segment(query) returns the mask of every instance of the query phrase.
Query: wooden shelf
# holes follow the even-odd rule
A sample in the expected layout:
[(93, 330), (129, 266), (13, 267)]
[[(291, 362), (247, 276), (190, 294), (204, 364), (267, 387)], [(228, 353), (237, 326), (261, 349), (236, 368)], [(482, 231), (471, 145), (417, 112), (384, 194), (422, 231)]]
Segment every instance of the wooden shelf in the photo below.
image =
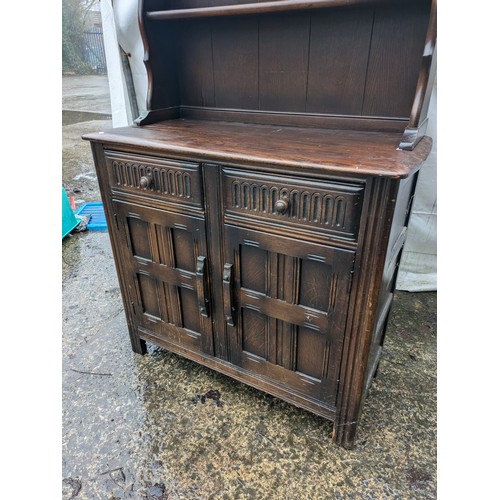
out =
[(330, 174), (337, 172), (344, 173), (402, 178), (411, 174), (429, 154), (432, 143), (431, 138), (425, 137), (413, 151), (404, 151), (397, 149), (400, 133), (387, 133), (276, 126), (231, 122), (178, 119), (156, 123), (149, 126), (117, 128), (104, 133), (90, 134), (83, 137), (96, 142), (105, 142), (122, 147), (132, 146), (176, 157), (198, 157), (202, 155), (208, 160), (218, 163), (238, 162), (254, 166), (263, 165), (279, 168), (315, 169)]
[(150, 11), (146, 13), (147, 18), (153, 20), (160, 20), (190, 18), (224, 16), (259, 14), (277, 12), (326, 8), (355, 6), (362, 5), (380, 3), (380, 0), (311, 0), (307, 1), (301, 0), (277, 0), (267, 2), (242, 4), (222, 6), (155, 11)]

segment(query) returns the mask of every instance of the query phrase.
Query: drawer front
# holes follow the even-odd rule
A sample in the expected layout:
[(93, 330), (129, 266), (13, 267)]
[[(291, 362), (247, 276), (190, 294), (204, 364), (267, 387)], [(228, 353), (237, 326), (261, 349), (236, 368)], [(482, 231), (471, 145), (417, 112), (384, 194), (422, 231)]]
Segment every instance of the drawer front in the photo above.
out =
[(225, 214), (227, 221), (237, 225), (239, 220), (255, 220), (309, 231), (322, 232), (350, 240), (357, 240), (364, 190), (364, 185), (345, 182), (315, 181), (293, 177), (263, 174), (231, 169), (223, 169), (223, 177)]
[(203, 202), (200, 165), (196, 163), (185, 162), (108, 150), (104, 152), (112, 191), (145, 196), (161, 200), (201, 207)]

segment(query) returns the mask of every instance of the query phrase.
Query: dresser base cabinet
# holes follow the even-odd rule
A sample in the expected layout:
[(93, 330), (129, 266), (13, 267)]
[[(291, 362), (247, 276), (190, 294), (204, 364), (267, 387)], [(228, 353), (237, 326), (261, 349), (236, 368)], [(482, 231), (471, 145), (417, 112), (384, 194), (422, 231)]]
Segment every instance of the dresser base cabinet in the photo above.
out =
[[(355, 154), (366, 156), (365, 167), (354, 172), (335, 166), (335, 147), (330, 145), (332, 164), (322, 164), (319, 156), (314, 165), (275, 163), (278, 151), (264, 152), (253, 159), (242, 150), (239, 157), (224, 158), (225, 153), (207, 144), (182, 155), (179, 145), (195, 132), (186, 127), (179, 142), (168, 141), (173, 130), (186, 124), (168, 121), (161, 127), (132, 127), (84, 136), (91, 141), (97, 173), (109, 229), (133, 350), (144, 355), (146, 340), (333, 421), (336, 443), (352, 447), (364, 397), (377, 369), (418, 173), (417, 166), (428, 153), (431, 141), (426, 137), (412, 153), (379, 146), (379, 155), (392, 154), (392, 164), (378, 158), (373, 164), (373, 149)], [(287, 134), (282, 145), (291, 156), (298, 153), (290, 149)], [(301, 137), (303, 130), (289, 128), (286, 133)], [(279, 131), (279, 127), (268, 126), (266, 132)], [(321, 130), (310, 133), (320, 139)], [(323, 148), (325, 158), (331, 155)]]
[(419, 170), (433, 143), (425, 134), (429, 101), (435, 72), (436, 8), (435, 0), (330, 0), (251, 2), (244, 0), (182, 1), (140, 0), (138, 9), (148, 87), (146, 108), (131, 126), (85, 135), (92, 148), (134, 352), (144, 353), (147, 340), (332, 421), (336, 443), (352, 448), (363, 402), (379, 362)]

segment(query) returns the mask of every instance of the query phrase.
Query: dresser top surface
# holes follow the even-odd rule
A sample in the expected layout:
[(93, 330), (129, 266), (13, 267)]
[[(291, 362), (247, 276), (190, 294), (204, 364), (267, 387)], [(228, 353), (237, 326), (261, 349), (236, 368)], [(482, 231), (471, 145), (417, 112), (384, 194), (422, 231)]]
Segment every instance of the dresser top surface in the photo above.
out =
[(421, 165), (428, 155), (432, 146), (432, 138), (424, 137), (412, 152), (398, 149), (400, 133), (373, 132), (249, 124), (236, 122), (229, 122), (175, 119), (144, 126), (123, 127), (84, 135), (84, 139), (102, 143), (114, 147), (131, 147), (159, 154), (174, 155), (206, 161), (226, 163), (260, 164), (284, 168), (289, 167), (307, 170), (320, 170), (325, 172), (403, 178), (408, 176)]

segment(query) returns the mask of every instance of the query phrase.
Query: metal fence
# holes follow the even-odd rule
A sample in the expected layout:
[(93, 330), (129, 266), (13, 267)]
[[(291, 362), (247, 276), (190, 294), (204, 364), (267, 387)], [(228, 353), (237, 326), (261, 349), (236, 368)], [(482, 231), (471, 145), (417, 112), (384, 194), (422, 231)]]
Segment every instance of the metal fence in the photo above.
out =
[(103, 33), (102, 29), (94, 27), (85, 31), (84, 33), (85, 51), (85, 59), (87, 62), (96, 73), (107, 73), (105, 53), (104, 48)]

